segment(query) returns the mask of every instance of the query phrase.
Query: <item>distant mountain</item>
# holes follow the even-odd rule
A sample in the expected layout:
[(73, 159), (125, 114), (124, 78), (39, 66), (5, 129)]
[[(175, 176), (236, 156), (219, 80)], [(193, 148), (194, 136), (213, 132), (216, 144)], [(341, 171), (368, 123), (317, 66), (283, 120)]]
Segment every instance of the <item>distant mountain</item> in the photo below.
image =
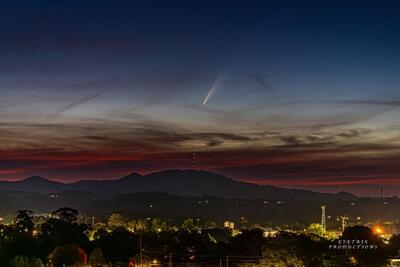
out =
[(62, 191), (66, 189), (67, 185), (63, 183), (52, 181), (46, 179), (38, 176), (33, 176), (20, 181), (0, 181), (0, 191), (18, 191), (36, 193), (40, 193), (45, 194)]
[(346, 192), (341, 192), (336, 194), (320, 193), (306, 190), (281, 188), (267, 185), (260, 185), (236, 181), (219, 174), (204, 171), (192, 170), (168, 170), (145, 175), (134, 173), (116, 180), (84, 180), (73, 183), (67, 184), (52, 181), (39, 177), (32, 177), (19, 181), (0, 181), (0, 191), (18, 191), (43, 194), (49, 194), (67, 191), (81, 191), (107, 195), (112, 195), (142, 192), (164, 192), (172, 195), (183, 196), (195, 196), (210, 195), (225, 198), (271, 199), (312, 201), (315, 202), (325, 201), (348, 200), (356, 199), (356, 196)]

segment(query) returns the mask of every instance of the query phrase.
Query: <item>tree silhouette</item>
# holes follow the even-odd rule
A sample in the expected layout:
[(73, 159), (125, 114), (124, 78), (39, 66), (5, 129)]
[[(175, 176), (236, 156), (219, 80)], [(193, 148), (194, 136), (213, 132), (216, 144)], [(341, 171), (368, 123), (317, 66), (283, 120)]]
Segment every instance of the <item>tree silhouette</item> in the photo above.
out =
[(94, 249), (90, 255), (89, 260), (89, 264), (94, 267), (103, 266), (101, 265), (105, 264), (105, 260), (101, 249), (98, 247)]
[(98, 237), (100, 238), (93, 240), (93, 246), (101, 248), (103, 254), (105, 258), (109, 260), (118, 259), (127, 259), (130, 257), (135, 256), (135, 254), (139, 252), (139, 244), (137, 236), (131, 232), (123, 228), (119, 228), (114, 231), (100, 236)]
[(45, 267), (40, 259), (30, 259), (24, 256), (18, 255), (11, 260), (11, 266), (16, 267)]
[(55, 267), (59, 267), (67, 265), (68, 266), (78, 264), (86, 264), (87, 260), (87, 258), (86, 254), (82, 249), (75, 245), (64, 245), (62, 246), (58, 246), (53, 252), (51, 257), (53, 262), (53, 266)]
[(149, 227), (148, 224), (149, 224), (147, 220), (143, 219), (138, 219), (136, 223), (136, 227), (135, 231), (140, 232), (145, 232), (147, 231)]
[(263, 247), (266, 241), (265, 237), (263, 235), (263, 231), (259, 229), (253, 229), (251, 230), (243, 230), (243, 233), (231, 239), (231, 250), (234, 252), (246, 255), (253, 256), (260, 256), (261, 254), (262, 247)]
[(52, 212), (53, 217), (55, 217), (64, 222), (70, 224), (77, 222), (78, 210), (72, 208), (66, 207), (64, 207)]
[(192, 218), (189, 218), (184, 220), (181, 227), (185, 230), (190, 231), (194, 230), (196, 227)]
[(49, 219), (41, 225), (42, 237), (47, 244), (52, 248), (60, 245), (69, 244), (78, 244), (84, 246), (89, 242), (88, 238), (86, 234), (88, 229), (89, 229), (88, 225), (79, 223), (77, 221), (78, 211), (74, 209), (65, 207), (65, 208), (59, 209), (53, 212), (53, 217)]
[(32, 214), (33, 212), (30, 210), (19, 210), (17, 214), (15, 220), (15, 224), (16, 228), (19, 233), (27, 233), (31, 236), (34, 229), (34, 226)]
[(370, 267), (381, 266), (385, 263), (387, 256), (387, 252), (386, 248), (383, 244), (382, 240), (379, 236), (375, 235), (372, 229), (365, 226), (358, 225), (351, 227), (347, 227), (343, 233), (341, 239), (346, 240), (357, 240), (368, 241), (368, 245), (375, 246), (369, 249), (352, 249), (347, 251), (349, 256), (353, 256), (361, 266), (366, 266)]
[(126, 227), (126, 220), (121, 214), (117, 213), (112, 213), (108, 220), (108, 225), (111, 229), (115, 229), (121, 227)]
[(166, 222), (158, 218), (154, 218), (151, 222), (151, 230), (155, 232), (159, 232), (168, 230), (168, 227)]

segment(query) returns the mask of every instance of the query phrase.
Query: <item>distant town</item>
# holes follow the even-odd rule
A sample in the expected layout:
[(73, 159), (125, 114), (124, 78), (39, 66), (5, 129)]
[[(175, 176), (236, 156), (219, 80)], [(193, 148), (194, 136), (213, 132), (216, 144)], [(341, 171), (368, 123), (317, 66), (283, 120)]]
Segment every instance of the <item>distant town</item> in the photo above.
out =
[(396, 212), (400, 207), (400, 200), (396, 197), (386, 197), (382, 188), (380, 197), (373, 198), (361, 198), (349, 193), (325, 194), (304, 190), (288, 189), (237, 182), (215, 173), (193, 170), (169, 170), (142, 176), (135, 173), (119, 179), (107, 181), (81, 181), (71, 184), (64, 184), (38, 177), (32, 177), (18, 181), (0, 181), (0, 266), (14, 267), (119, 266), (211, 266), (225, 267), (302, 266), (400, 266), (400, 217)]
[[(331, 216), (330, 204), (317, 206), (315, 211), (320, 216), (308, 224), (296, 222), (296, 218), (292, 216), (292, 223), (273, 223), (264, 220), (256, 221), (245, 217), (208, 220), (194, 216), (181, 219), (151, 216), (141, 217), (124, 215), (124, 212), (112, 212), (107, 216), (93, 216), (82, 213), (72, 207), (63, 207), (50, 212), (34, 212), (30, 210), (20, 210), (15, 214), (1, 214), (0, 223), (0, 266), (21, 267), (59, 267), (72, 266), (76, 267), (149, 266), (235, 266), (239, 267), (286, 266), (400, 266), (400, 220), (383, 220), (367, 221), (355, 213), (344, 213), (338, 216)], [(285, 211), (286, 202), (282, 200), (272, 201), (263, 200), (262, 205), (272, 205)], [(196, 205), (210, 205), (216, 199), (210, 197), (196, 198)], [(383, 210), (391, 204), (392, 199), (378, 198), (370, 201), (378, 202)], [(241, 210), (239, 203), (247, 200), (234, 199), (229, 202), (239, 204), (236, 209)], [(59, 199), (58, 194), (50, 194), (48, 199)], [(359, 200), (347, 203), (351, 207), (358, 205)], [(157, 205), (149, 203), (147, 208), (151, 211)]]
[(195, 218), (187, 218), (178, 224), (155, 217), (141, 218), (129, 218), (114, 212), (106, 219), (99, 220), (94, 217), (86, 217), (73, 208), (65, 207), (46, 214), (36, 214), (29, 210), (20, 210), (11, 221), (3, 220), (0, 226), (0, 266), (28, 267), (59, 266), (201, 266), (339, 266), (399, 266), (398, 250), (400, 246), (400, 236), (397, 229), (399, 222), (349, 223), (349, 218), (345, 216), (335, 218), (341, 225), (340, 229), (331, 228), (326, 225), (330, 218), (326, 213), (327, 206), (323, 205), (320, 210), (321, 220), (302, 229), (284, 225), (277, 227), (269, 227), (260, 223), (256, 224), (248, 223), (244, 217), (239, 221), (226, 220), (222, 224), (211, 221), (204, 222)]

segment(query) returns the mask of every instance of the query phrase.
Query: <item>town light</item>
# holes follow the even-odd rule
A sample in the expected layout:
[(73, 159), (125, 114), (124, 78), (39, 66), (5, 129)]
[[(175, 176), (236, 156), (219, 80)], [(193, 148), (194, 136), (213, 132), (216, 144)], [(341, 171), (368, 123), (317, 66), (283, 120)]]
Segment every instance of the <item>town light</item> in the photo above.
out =
[(376, 227), (375, 225), (374, 230), (375, 233), (380, 235), (383, 234), (383, 229), (381, 227), (377, 226)]

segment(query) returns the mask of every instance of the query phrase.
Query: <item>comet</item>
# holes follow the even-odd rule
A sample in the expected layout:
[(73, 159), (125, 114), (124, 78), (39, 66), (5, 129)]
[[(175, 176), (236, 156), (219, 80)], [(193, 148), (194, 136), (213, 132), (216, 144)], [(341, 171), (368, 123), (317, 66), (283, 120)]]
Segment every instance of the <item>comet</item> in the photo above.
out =
[(213, 83), (208, 92), (205, 98), (204, 99), (202, 104), (205, 105), (209, 100), (216, 92), (221, 85), (222, 83), (223, 78), (223, 74), (220, 74)]

